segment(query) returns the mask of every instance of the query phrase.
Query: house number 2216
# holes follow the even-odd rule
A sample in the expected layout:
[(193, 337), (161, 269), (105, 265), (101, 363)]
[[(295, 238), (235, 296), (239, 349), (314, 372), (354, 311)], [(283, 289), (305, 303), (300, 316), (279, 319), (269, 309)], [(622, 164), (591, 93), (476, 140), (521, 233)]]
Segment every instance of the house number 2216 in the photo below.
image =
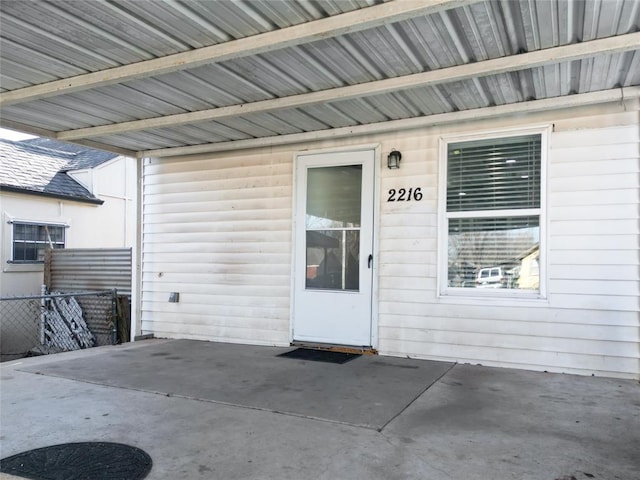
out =
[(386, 202), (405, 201), (409, 201), (413, 200), (418, 201), (422, 200), (423, 194), (420, 187), (412, 188), (407, 189), (403, 188), (397, 189), (390, 189), (388, 192), (389, 195)]

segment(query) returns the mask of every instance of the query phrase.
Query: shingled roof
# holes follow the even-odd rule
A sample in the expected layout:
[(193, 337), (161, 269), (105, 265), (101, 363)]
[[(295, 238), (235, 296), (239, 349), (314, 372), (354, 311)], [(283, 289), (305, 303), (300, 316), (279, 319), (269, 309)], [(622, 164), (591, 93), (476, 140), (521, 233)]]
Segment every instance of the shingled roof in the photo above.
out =
[(39, 138), (17, 142), (5, 140), (0, 140), (0, 190), (62, 198), (99, 204), (104, 203), (70, 176), (66, 172), (82, 169), (94, 168), (116, 157), (117, 155), (76, 145), (66, 144), (43, 138)]

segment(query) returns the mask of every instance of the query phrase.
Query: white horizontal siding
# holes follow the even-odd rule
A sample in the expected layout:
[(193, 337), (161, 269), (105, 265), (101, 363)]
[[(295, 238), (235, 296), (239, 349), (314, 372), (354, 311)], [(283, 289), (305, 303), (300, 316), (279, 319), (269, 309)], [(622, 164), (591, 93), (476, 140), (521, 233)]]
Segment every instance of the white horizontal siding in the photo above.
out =
[[(182, 338), (199, 340), (260, 345), (277, 345), (282, 344), (281, 337), (275, 329), (238, 326), (236, 325), (251, 325), (252, 320), (251, 317), (233, 319), (234, 326), (217, 325), (214, 329), (211, 324), (199, 324), (195, 322), (202, 317), (195, 318), (187, 318), (189, 327), (185, 332), (185, 321), (173, 319), (159, 322), (151, 321), (147, 323), (148, 331), (154, 332), (157, 337), (166, 338)], [(248, 342), (247, 338), (252, 338)]]
[[(266, 153), (246, 152), (241, 154), (154, 161), (144, 169), (143, 330), (162, 336), (261, 344), (285, 344), (289, 341), (290, 289), (291, 277), (292, 159), (299, 150), (380, 143), (377, 239), (375, 315), (379, 351), (383, 354), (543, 370), (640, 378), (640, 257), (638, 253), (640, 186), (638, 103), (616, 104), (501, 119), (342, 140), (328, 140), (297, 147), (277, 147)], [(438, 297), (438, 197), (439, 139), (446, 135), (552, 124), (547, 185), (548, 295), (541, 300)], [(421, 201), (387, 202), (389, 189), (420, 187)], [(388, 171), (383, 159), (392, 148), (402, 151), (401, 169)], [(170, 291), (182, 294), (178, 304), (167, 303)]]
[(635, 265), (598, 265), (596, 269), (591, 265), (551, 265), (549, 268), (549, 276), (554, 279), (569, 279), (573, 280), (577, 279), (588, 278), (594, 280), (620, 280), (637, 281), (638, 275), (638, 267)]
[(619, 188), (613, 191), (609, 191), (605, 196), (595, 196), (589, 191), (552, 192), (549, 196), (551, 202), (555, 204), (568, 206), (575, 205), (607, 205), (628, 204), (637, 201), (638, 194), (637, 189), (633, 188), (623, 189)]
[[(384, 144), (383, 151), (395, 148), (404, 152), (400, 171), (381, 171), (383, 188), (405, 188), (422, 186), (425, 196), (421, 205), (389, 205), (381, 198), (379, 285), (379, 350), (384, 354), (574, 373), (640, 377), (640, 284), (639, 225), (640, 175), (638, 117), (636, 104), (634, 115), (618, 107), (590, 109), (585, 116), (572, 116), (567, 112), (538, 116), (539, 122), (556, 125), (550, 139), (547, 190), (548, 294), (546, 300), (530, 301), (459, 298), (439, 298), (437, 294), (437, 180), (438, 151), (413, 149), (415, 134)], [(441, 133), (456, 134), (455, 126), (445, 131), (427, 132), (429, 145), (436, 143)], [(479, 122), (477, 131), (499, 129), (497, 122)], [(532, 123), (522, 120), (509, 125), (527, 127)], [(421, 170), (405, 166), (422, 163)], [(472, 132), (467, 124), (463, 131)]]
[(634, 312), (615, 311), (605, 318), (599, 311), (576, 309), (573, 315), (561, 310), (551, 312), (545, 307), (535, 308), (505, 307), (489, 317), (479, 318), (477, 305), (459, 305), (455, 308), (442, 304), (435, 304), (429, 311), (429, 321), (425, 322), (424, 311), (419, 308), (403, 303), (402, 307), (391, 313), (389, 307), (382, 309), (383, 317), (380, 321), (381, 328), (434, 329), (465, 332), (495, 332), (499, 334), (508, 333), (533, 337), (557, 336), (569, 339), (574, 338), (616, 340), (634, 342), (640, 334), (637, 330), (638, 317)]
[(637, 235), (626, 234), (610, 235), (608, 231), (604, 231), (603, 234), (586, 236), (568, 235), (555, 235), (552, 240), (551, 248), (558, 250), (565, 250), (578, 248), (582, 250), (607, 250), (611, 249), (630, 250), (636, 250), (638, 246), (638, 239)]
[[(278, 158), (262, 155), (218, 159), (178, 160), (155, 160), (145, 166), (143, 221), (142, 330), (163, 337), (195, 338), (243, 343), (284, 345), (289, 339), (291, 232), (292, 159), (289, 154)], [(180, 292), (180, 302), (168, 303), (170, 292)]]
[[(466, 344), (457, 339), (452, 343), (430, 343), (428, 358), (434, 360), (453, 361), (491, 366), (505, 366), (517, 368), (588, 375), (597, 371), (597, 375), (619, 377), (637, 377), (637, 358), (606, 355), (581, 354), (553, 351), (548, 352), (537, 349), (508, 348), (497, 345), (478, 346)], [(385, 354), (390, 355), (420, 358), (424, 357), (424, 348), (425, 342), (408, 339), (388, 339)]]
[[(408, 341), (419, 343), (430, 343), (454, 345), (459, 344), (477, 347), (492, 347), (496, 349), (523, 350), (530, 350), (531, 343), (530, 339), (531, 333), (519, 335), (515, 334), (466, 332), (458, 330), (416, 329), (390, 329), (386, 332), (389, 340)], [(619, 353), (621, 348), (632, 341), (609, 341), (601, 339), (594, 340), (577, 338), (572, 335), (567, 337), (549, 336), (541, 336), (545, 340), (535, 349), (540, 352), (551, 353), (561, 352), (568, 354), (620, 357)], [(534, 332), (539, 336), (540, 327)]]
[[(593, 150), (588, 147), (596, 147), (602, 149), (606, 145), (611, 144), (611, 139), (615, 137), (615, 145), (630, 144), (637, 144), (640, 140), (640, 133), (636, 124), (634, 124), (634, 112), (629, 112), (629, 116), (621, 122), (614, 126), (606, 126), (606, 118), (611, 117), (607, 115), (597, 115), (598, 120), (596, 126), (594, 121), (588, 117), (572, 119), (571, 123), (566, 126), (564, 130), (553, 136), (550, 140), (550, 145), (553, 150), (562, 150), (587, 149), (587, 159), (591, 158), (600, 159), (602, 155), (592, 155)], [(586, 128), (588, 135), (581, 135), (581, 144), (575, 144), (575, 132)], [(565, 158), (569, 161), (574, 161), (575, 157), (569, 156)], [(561, 162), (564, 157), (561, 156), (556, 159)], [(589, 121), (589, 125), (584, 123)], [(594, 126), (599, 127), (594, 130)]]
[(550, 251), (550, 264), (559, 265), (638, 265), (639, 253), (637, 249), (631, 249), (625, 250), (621, 249), (611, 250), (595, 250), (587, 249), (581, 250), (573, 249), (562, 250), (558, 249)]
[[(540, 311), (537, 316), (532, 315), (526, 319), (515, 322), (511, 318), (505, 319), (494, 319), (467, 317), (453, 317), (434, 314), (430, 317), (429, 325), (425, 325), (424, 318), (420, 316), (398, 315), (388, 315), (386, 321), (380, 325), (380, 329), (388, 329), (390, 337), (394, 335), (393, 331), (399, 327), (412, 332), (432, 332), (441, 331), (450, 332), (475, 333), (479, 329), (486, 331), (494, 329), (501, 335), (525, 337), (538, 336), (542, 338), (547, 338), (563, 339), (567, 341), (574, 339), (581, 340), (632, 343), (640, 341), (640, 334), (630, 315), (619, 315), (611, 322), (606, 324), (596, 323), (570, 323), (562, 322), (557, 318), (549, 318)], [(611, 324), (616, 325), (615, 329), (611, 328)], [(473, 324), (473, 329), (468, 328)], [(473, 319), (472, 324), (468, 320)]]
[(573, 235), (577, 237), (583, 235), (588, 235), (613, 234), (617, 235), (638, 234), (639, 228), (638, 224), (631, 222), (627, 219), (616, 220), (596, 219), (597, 221), (574, 220), (573, 217), (559, 221), (552, 222), (553, 231), (559, 235)]

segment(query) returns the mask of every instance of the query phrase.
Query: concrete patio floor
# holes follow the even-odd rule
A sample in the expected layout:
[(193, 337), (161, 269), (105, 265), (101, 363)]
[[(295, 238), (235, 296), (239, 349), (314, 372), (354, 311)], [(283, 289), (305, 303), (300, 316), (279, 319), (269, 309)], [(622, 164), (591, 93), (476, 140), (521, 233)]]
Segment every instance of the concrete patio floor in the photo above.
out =
[(553, 374), (377, 356), (363, 356), (341, 365), (287, 359), (276, 356), (290, 348), (261, 347), (181, 340), (147, 340), (141, 342), (8, 362), (0, 366), (0, 454), (2, 458), (35, 448), (69, 442), (104, 441), (131, 444), (146, 451), (155, 462), (147, 479), (432, 479), (638, 480), (640, 476), (640, 386), (637, 381)]

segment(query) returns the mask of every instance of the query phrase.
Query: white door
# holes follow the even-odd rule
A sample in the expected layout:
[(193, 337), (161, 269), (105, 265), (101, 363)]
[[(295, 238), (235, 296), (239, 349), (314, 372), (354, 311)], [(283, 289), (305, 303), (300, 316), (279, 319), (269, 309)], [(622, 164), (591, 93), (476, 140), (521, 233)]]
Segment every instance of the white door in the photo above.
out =
[(296, 160), (295, 232), (294, 261), (293, 340), (357, 346), (371, 346), (372, 312), (374, 171), (375, 161), (374, 150), (299, 155)]

